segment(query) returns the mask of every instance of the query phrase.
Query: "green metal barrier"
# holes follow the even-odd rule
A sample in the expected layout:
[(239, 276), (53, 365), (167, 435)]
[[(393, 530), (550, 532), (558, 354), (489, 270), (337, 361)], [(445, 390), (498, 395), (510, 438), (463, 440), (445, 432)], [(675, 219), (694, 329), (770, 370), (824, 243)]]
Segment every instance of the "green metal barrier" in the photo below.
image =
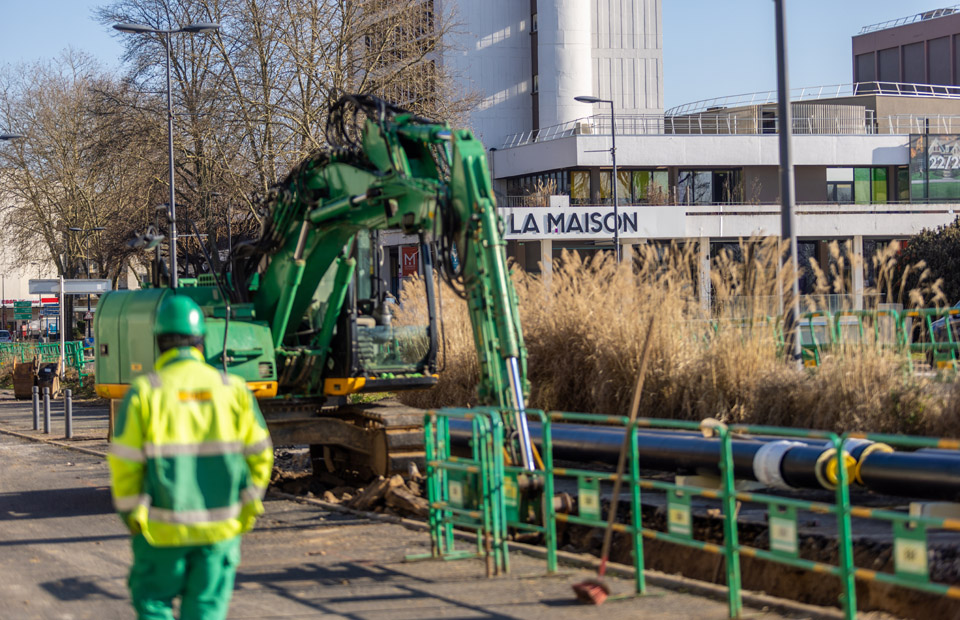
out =
[[(506, 528), (524, 532), (538, 533), (542, 536), (547, 550), (547, 573), (554, 573), (558, 570), (557, 557), (556, 511), (553, 500), (554, 496), (554, 474), (550, 418), (541, 410), (525, 410), (528, 420), (535, 420), (541, 423), (543, 441), (541, 451), (535, 451), (535, 456), (540, 457), (541, 453), (540, 471), (532, 473), (517, 465), (504, 464), (503, 490)], [(534, 477), (542, 478), (542, 494), (526, 494), (522, 492), (525, 485), (537, 486)], [(513, 410), (502, 410), (499, 415), (513, 417)], [(539, 503), (530, 501), (531, 496), (539, 499)]]
[[(623, 427), (630, 436), (632, 448), (627, 460), (628, 466), (622, 481), (630, 493), (630, 524), (613, 523), (614, 531), (631, 535), (635, 574), (635, 593), (640, 596), (646, 593), (644, 571), (642, 537), (642, 516), (640, 494), (639, 458), (637, 447), (637, 424), (630, 425), (628, 417), (556, 412), (551, 412), (547, 419), (553, 422), (582, 422)], [(611, 472), (576, 468), (547, 468), (548, 476), (576, 479), (578, 489), (577, 514), (555, 514), (556, 521), (597, 528), (606, 528), (608, 519), (602, 513), (601, 482), (615, 482), (615, 474)], [(544, 456), (552, 462), (551, 450), (547, 449), (550, 428), (544, 427)]]
[[(929, 574), (927, 539), (927, 530), (940, 529), (960, 532), (960, 519), (913, 515), (908, 512), (851, 506), (850, 515), (859, 519), (878, 520), (890, 523), (894, 540), (893, 547), (894, 573), (888, 573), (860, 567), (855, 567), (855, 577), (864, 581), (876, 581), (960, 600), (960, 587), (932, 581)], [(935, 448), (960, 452), (960, 440), (864, 433), (848, 433), (843, 436), (844, 440), (863, 439), (893, 446), (913, 449), (922, 448)]]
[[(17, 357), (21, 363), (38, 357), (41, 363), (58, 361), (60, 357), (60, 346), (59, 342), (49, 343), (31, 343), (18, 342), (14, 343), (0, 343), (0, 358), (9, 360)], [(86, 375), (82, 341), (65, 341), (64, 346), (64, 360), (65, 366), (75, 368), (78, 373), (81, 387), (83, 384), (83, 380)]]
[[(850, 516), (848, 460), (844, 456), (844, 465), (834, 467), (836, 504), (829, 504), (759, 493), (733, 491), (733, 495), (737, 501), (763, 504), (767, 506), (769, 527), (769, 549), (761, 549), (745, 545), (738, 545), (738, 552), (743, 555), (778, 563), (809, 571), (835, 576), (840, 580), (841, 592), (839, 603), (845, 617), (852, 620), (856, 613), (856, 598)], [(833, 515), (837, 522), (838, 563), (834, 565), (802, 558), (799, 553), (797, 511), (805, 510), (815, 513)], [(846, 454), (841, 450), (843, 439), (834, 433), (791, 428), (764, 426), (730, 425), (727, 431), (741, 435), (760, 435), (777, 436), (786, 439), (821, 439), (829, 442), (833, 451), (831, 458), (838, 462), (836, 454)], [(731, 512), (724, 512), (724, 520), (730, 520)], [(729, 434), (724, 440), (730, 441)], [(725, 480), (723, 484), (733, 484)]]
[[(630, 451), (622, 481), (629, 490), (627, 522), (614, 524), (614, 530), (630, 538), (635, 576), (633, 596), (646, 593), (643, 538), (685, 546), (724, 557), (729, 617), (742, 616), (741, 555), (837, 578), (840, 586), (839, 604), (845, 618), (852, 620), (857, 615), (856, 580), (880, 582), (960, 600), (960, 586), (931, 581), (928, 563), (927, 533), (934, 528), (960, 532), (960, 519), (927, 516), (903, 510), (859, 507), (851, 505), (849, 485), (859, 478), (859, 462), (848, 453), (855, 450), (854, 440), (873, 441), (882, 450), (892, 449), (881, 444), (911, 449), (934, 448), (960, 451), (960, 440), (854, 433), (840, 435), (831, 432), (766, 426), (726, 425), (711, 419), (697, 422), (642, 418), (631, 425), (627, 417), (577, 413), (528, 411), (528, 416), (542, 424), (541, 442), (544, 491), (541, 509), (523, 505), (518, 478), (530, 473), (504, 463), (501, 413), (488, 408), (429, 412), (425, 418), (428, 489), (432, 553), (418, 558), (486, 557), (488, 575), (509, 570), (506, 541), (508, 529), (542, 533), (547, 551), (548, 572), (556, 571), (557, 522), (600, 529), (606, 527), (609, 514), (602, 501), (604, 486), (615, 481), (615, 474), (606, 469), (555, 467), (552, 436), (557, 423), (572, 422), (621, 427), (629, 436)], [(732, 438), (736, 435), (824, 441), (822, 485), (833, 488), (834, 503), (761, 492), (736, 490)], [(640, 428), (695, 431), (716, 439), (718, 478), (678, 478), (673, 482), (643, 477), (637, 439)], [(893, 537), (893, 572), (886, 572), (854, 565), (853, 530), (869, 520), (889, 523)], [(803, 556), (798, 515), (801, 511), (832, 516), (836, 521), (836, 563)], [(769, 531), (767, 549), (739, 543), (737, 528), (739, 502), (765, 506)], [(715, 506), (723, 523), (723, 543), (696, 538), (693, 513), (694, 497), (699, 511)], [(665, 530), (643, 526), (641, 492), (663, 494), (668, 511)], [(472, 456), (456, 458), (450, 454), (449, 422), (452, 418), (471, 422)], [(576, 513), (560, 514), (553, 509), (552, 498), (556, 477), (574, 481), (578, 490)], [(456, 551), (452, 543), (455, 526), (477, 531), (477, 552)]]
[[(955, 332), (951, 318), (960, 314), (960, 309), (954, 308), (949, 308), (935, 309), (920, 309), (904, 311), (902, 314), (905, 319), (918, 320), (920, 324), (920, 341), (916, 342), (908, 337), (910, 352), (917, 352), (927, 356), (931, 366), (935, 368), (949, 367), (953, 369), (957, 369), (957, 362), (960, 357), (960, 343)], [(939, 338), (933, 325), (939, 318), (944, 320), (944, 338)]]
[[(431, 554), (408, 556), (407, 560), (436, 559), (451, 560), (472, 557), (483, 557), (486, 561), (487, 576), (509, 572), (506, 533), (506, 514), (503, 489), (505, 480), (502, 448), (504, 444), (503, 429), (499, 414), (495, 410), (478, 408), (474, 409), (447, 409), (427, 412), (424, 419), (425, 435), (425, 455), (429, 514), (428, 521), (431, 538)], [(472, 454), (468, 457), (456, 457), (451, 454), (450, 418), (465, 420), (471, 424), (472, 442)], [(459, 551), (454, 546), (454, 527), (476, 532), (477, 548), (475, 552)]]
[[(550, 412), (549, 419), (555, 422), (576, 422), (620, 426), (630, 435), (629, 467), (622, 480), (630, 491), (630, 516), (628, 524), (614, 523), (614, 530), (631, 536), (635, 576), (635, 594), (645, 594), (643, 537), (689, 547), (724, 556), (728, 588), (728, 604), (730, 617), (740, 617), (742, 610), (742, 602), (734, 491), (732, 450), (728, 432), (725, 426), (712, 420), (701, 423), (643, 418), (630, 425), (627, 417), (555, 412)], [(677, 484), (640, 477), (637, 432), (639, 428), (652, 428), (702, 431), (706, 436), (718, 436), (718, 467), (723, 481), (719, 489), (702, 487), (691, 484)], [(553, 476), (576, 478), (579, 492), (578, 515), (556, 514), (557, 521), (599, 528), (607, 527), (607, 518), (602, 514), (601, 483), (614, 481), (616, 475), (606, 471), (566, 468), (553, 468)], [(727, 516), (724, 525), (724, 540), (722, 546), (694, 538), (691, 497), (699, 497), (718, 502), (722, 513)], [(668, 521), (666, 532), (642, 526), (641, 489), (666, 493)]]

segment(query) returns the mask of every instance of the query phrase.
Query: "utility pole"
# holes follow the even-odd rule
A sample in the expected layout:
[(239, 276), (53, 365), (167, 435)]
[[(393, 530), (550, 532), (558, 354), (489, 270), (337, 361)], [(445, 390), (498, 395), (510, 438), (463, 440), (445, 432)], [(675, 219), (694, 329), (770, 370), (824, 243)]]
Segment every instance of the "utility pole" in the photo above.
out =
[(785, 307), (784, 320), (784, 334), (786, 342), (786, 353), (791, 364), (802, 367), (802, 354), (799, 330), (799, 319), (800, 315), (797, 246), (797, 223), (795, 211), (794, 196), (795, 185), (791, 151), (792, 129), (792, 120), (786, 50), (784, 0), (774, 0), (776, 17), (776, 44), (778, 87), (778, 123), (780, 166), (781, 214), (781, 241), (787, 243), (787, 252), (786, 259), (792, 270), (788, 303)]

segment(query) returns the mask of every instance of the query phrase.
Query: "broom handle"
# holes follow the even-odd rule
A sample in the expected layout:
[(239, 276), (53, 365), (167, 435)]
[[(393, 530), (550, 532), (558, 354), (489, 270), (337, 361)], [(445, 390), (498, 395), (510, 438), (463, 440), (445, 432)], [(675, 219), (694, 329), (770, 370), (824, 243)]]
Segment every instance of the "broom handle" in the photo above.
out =
[(641, 355), (640, 367), (630, 412), (628, 427), (624, 429), (623, 443), (620, 450), (613, 489), (612, 500), (602, 546), (601, 555), (601, 561), (598, 573), (601, 578), (605, 573), (612, 537), (612, 529), (616, 519), (623, 474), (631, 435), (630, 428), (636, 420), (645, 377), (649, 350), (651, 344), (655, 315), (651, 315), (648, 324), (647, 331)]

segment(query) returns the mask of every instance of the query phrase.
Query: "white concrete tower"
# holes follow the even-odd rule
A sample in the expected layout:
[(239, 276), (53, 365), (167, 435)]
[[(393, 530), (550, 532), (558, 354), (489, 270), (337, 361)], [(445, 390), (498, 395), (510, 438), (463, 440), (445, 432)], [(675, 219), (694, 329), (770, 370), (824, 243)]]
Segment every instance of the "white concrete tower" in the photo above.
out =
[(506, 135), (532, 130), (530, 27), (531, 14), (528, 0), (438, 0), (439, 9), (449, 15), (457, 25), (448, 37), (452, 48), (441, 60), (451, 72), (462, 95), (477, 95), (478, 105), (470, 112), (470, 124), (479, 139), (488, 147), (500, 147)]
[[(663, 114), (662, 0), (582, 0), (581, 4), (590, 4), (592, 31), (592, 86), (594, 95), (613, 100), (618, 114)], [(597, 105), (595, 111), (602, 114), (609, 113), (609, 105)]]
[(539, 126), (543, 128), (590, 116), (593, 112), (593, 106), (574, 101), (575, 96), (595, 94), (592, 68), (591, 23), (591, 0), (538, 0), (538, 64), (537, 71), (539, 86)]

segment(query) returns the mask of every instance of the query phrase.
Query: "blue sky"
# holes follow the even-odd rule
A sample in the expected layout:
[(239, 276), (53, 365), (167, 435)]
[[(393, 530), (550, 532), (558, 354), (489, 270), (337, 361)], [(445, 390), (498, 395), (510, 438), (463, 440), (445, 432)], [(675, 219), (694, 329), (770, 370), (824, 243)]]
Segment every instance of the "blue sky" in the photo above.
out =
[[(701, 99), (775, 89), (774, 0), (663, 0), (664, 61), (665, 103), (667, 108)], [(851, 83), (850, 38), (866, 25), (949, 5), (959, 0), (839, 0), (786, 0), (788, 22), (788, 53), (791, 87)], [(108, 67), (118, 67), (122, 49), (113, 32), (90, 19), (93, 8), (104, 4), (103, 0), (0, 0), (0, 63), (28, 61), (54, 57), (68, 46), (88, 51)]]

